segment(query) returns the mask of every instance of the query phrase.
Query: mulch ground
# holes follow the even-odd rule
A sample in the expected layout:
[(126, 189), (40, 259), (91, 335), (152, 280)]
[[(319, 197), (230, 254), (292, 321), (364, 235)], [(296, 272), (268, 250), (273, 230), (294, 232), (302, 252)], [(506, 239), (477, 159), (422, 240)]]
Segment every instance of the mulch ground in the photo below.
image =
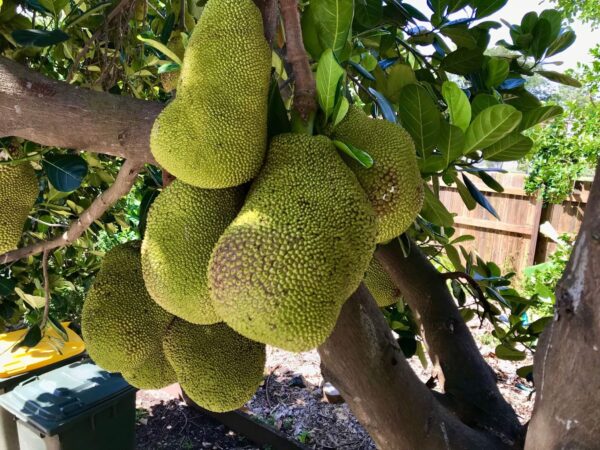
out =
[[(274, 427), (286, 435), (316, 450), (360, 450), (375, 449), (373, 442), (352, 414), (346, 404), (327, 403), (323, 395), (323, 381), (319, 368), (320, 360), (316, 351), (296, 354), (268, 348), (267, 376), (254, 398), (243, 409), (257, 420)], [(179, 391), (175, 386), (159, 391), (139, 391), (137, 397), (138, 417), (136, 433), (138, 449), (150, 450), (159, 449), (186, 449), (269, 450), (268, 446), (260, 447), (203, 414), (187, 406), (179, 397)], [(500, 391), (515, 409), (523, 423), (530, 419), (533, 403), (529, 383), (516, 375), (516, 368), (532, 362), (526, 361), (515, 363), (498, 359), (493, 352), (494, 346), (479, 344), (480, 350), (486, 360), (498, 375)], [(415, 357), (410, 362), (418, 376), (425, 382), (430, 378), (432, 367), (424, 368)], [(473, 328), (474, 335), (481, 335), (486, 331)]]

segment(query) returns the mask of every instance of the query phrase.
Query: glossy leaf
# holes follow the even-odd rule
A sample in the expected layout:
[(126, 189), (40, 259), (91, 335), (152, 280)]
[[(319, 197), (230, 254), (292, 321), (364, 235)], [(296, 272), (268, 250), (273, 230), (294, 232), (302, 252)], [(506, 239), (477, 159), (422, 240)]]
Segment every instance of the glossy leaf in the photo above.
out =
[(529, 152), (533, 146), (533, 141), (529, 138), (515, 131), (509, 134), (491, 146), (482, 150), (485, 159), (492, 161), (514, 161), (519, 160), (529, 153)]
[(442, 94), (445, 101), (448, 106), (448, 111), (450, 118), (450, 123), (458, 127), (463, 131), (466, 131), (471, 121), (471, 106), (468, 97), (460, 87), (456, 83), (449, 81), (444, 81), (442, 88)]
[(345, 97), (341, 96), (336, 105), (333, 113), (331, 122), (334, 127), (340, 123), (344, 119), (348, 112), (350, 105), (348, 101)]
[(333, 140), (333, 144), (340, 150), (345, 154), (356, 161), (362, 166), (366, 168), (370, 168), (373, 166), (374, 162), (373, 158), (365, 151), (358, 148), (348, 143), (343, 142), (338, 140)]
[(383, 13), (383, 4), (382, 0), (355, 0), (355, 20), (361, 25), (366, 28), (374, 27), (381, 20)]
[(17, 44), (24, 46), (47, 47), (63, 42), (69, 39), (69, 35), (62, 31), (57, 29), (53, 30), (47, 30), (30, 29), (26, 30), (16, 30), (11, 33), (12, 37)]
[(500, 10), (502, 8), (507, 4), (508, 0), (473, 0), (472, 4), (473, 4), (476, 9), (476, 17), (479, 18), (489, 16)]
[(486, 65), (486, 72), (485, 83), (488, 88), (493, 88), (498, 86), (508, 77), (510, 68), (509, 67), (509, 63), (506, 59), (495, 57), (491, 57), (488, 61)]
[(440, 128), (440, 113), (426, 89), (419, 85), (414, 84), (403, 87), (400, 97), (399, 108), (399, 114), (403, 127), (409, 132), (415, 143), (418, 152), (425, 160), (436, 146), (438, 139), (438, 135)]
[(153, 48), (154, 48), (173, 61), (181, 66), (182, 62), (181, 59), (171, 50), (167, 46), (161, 42), (155, 39), (151, 32), (147, 32), (138, 35), (137, 38), (141, 41)]
[(568, 29), (563, 32), (549, 47), (545, 57), (549, 57), (548, 58), (564, 51), (570, 47), (574, 43), (576, 39), (576, 33), (572, 30)]
[(496, 346), (495, 352), (496, 356), (501, 359), (505, 360), (514, 361), (520, 361), (526, 359), (526, 354), (524, 351), (518, 350), (513, 347), (510, 347), (504, 344)]
[(472, 116), (474, 117), (478, 116), (481, 112), (489, 107), (496, 105), (500, 103), (498, 99), (492, 95), (488, 94), (478, 94), (473, 100), (471, 105), (472, 111)]
[(428, 221), (436, 225), (444, 227), (451, 227), (454, 223), (453, 216), (440, 201), (426, 184), (424, 187), (424, 203), (421, 215)]
[(379, 108), (381, 113), (386, 120), (392, 123), (396, 123), (397, 121), (396, 116), (393, 109), (391, 105), (384, 95), (372, 88), (368, 88), (369, 93), (373, 96), (377, 105)]
[(500, 218), (494, 207), (490, 203), (483, 193), (474, 185), (470, 179), (463, 174), (462, 176), (464, 183), (474, 200), (489, 212), (495, 217), (500, 220)]
[(570, 86), (575, 87), (582, 87), (580, 82), (574, 78), (568, 75), (559, 72), (542, 70), (535, 72), (547, 79), (561, 84)]
[(343, 60), (343, 54), (346, 46), (354, 15), (354, 7), (353, 0), (312, 0), (309, 7), (314, 8), (314, 17), (317, 18), (317, 28), (319, 41), (323, 49), (331, 49), (338, 59)]
[(350, 60), (349, 65), (352, 67), (362, 76), (367, 79), (371, 81), (376, 81), (375, 77), (361, 65)]
[(445, 162), (444, 168), (450, 167), (451, 163), (458, 159), (462, 156), (462, 151), (464, 147), (464, 134), (461, 129), (442, 120), (441, 123), (439, 135), (438, 148)]
[(466, 132), (464, 154), (491, 146), (507, 135), (519, 125), (522, 117), (522, 113), (511, 106), (502, 104), (492, 106), (482, 111), (473, 121)]
[(42, 164), (51, 183), (58, 191), (65, 192), (69, 192), (78, 188), (87, 174), (88, 170), (88, 166), (86, 162), (81, 156), (77, 155), (63, 154), (65, 155), (48, 155), (42, 160)]
[(528, 129), (538, 124), (548, 120), (561, 114), (564, 112), (562, 107), (555, 105), (549, 105), (533, 109), (523, 112), (523, 117), (518, 129), (521, 131)]
[(483, 65), (484, 61), (484, 55), (477, 49), (460, 48), (455, 51), (447, 55), (442, 61), (440, 67), (444, 71), (460, 75), (467, 75), (479, 71)]
[(321, 108), (325, 114), (327, 120), (333, 112), (339, 92), (339, 88), (341, 80), (345, 72), (338, 63), (331, 49), (327, 49), (323, 53), (319, 61), (316, 77), (317, 93), (319, 103)]
[(474, 210), (477, 205), (476, 201), (465, 184), (459, 179), (456, 174), (453, 178), (460, 196), (468, 210)]

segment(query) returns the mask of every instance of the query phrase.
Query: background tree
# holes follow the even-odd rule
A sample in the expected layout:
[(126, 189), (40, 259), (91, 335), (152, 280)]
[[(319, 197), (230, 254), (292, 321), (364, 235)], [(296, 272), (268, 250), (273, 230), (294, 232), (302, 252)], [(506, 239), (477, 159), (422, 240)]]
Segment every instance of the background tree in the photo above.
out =
[[(600, 325), (593, 297), (598, 290), (600, 186), (594, 186), (582, 231), (557, 296), (556, 313), (536, 353), (535, 381), (539, 392), (529, 433), (496, 388), (495, 376), (480, 354), (464, 321), (477, 315), (494, 324), (498, 356), (519, 360), (534, 349), (549, 318), (524, 326), (519, 316), (534, 304), (509, 286), (513, 274), (502, 274), (497, 265), (467, 252), (459, 245), (465, 238), (453, 238), (453, 217), (437, 199), (440, 183), (455, 184), (468, 208), (482, 207), (498, 215), (470, 179), (477, 177), (496, 191), (503, 189), (479, 163), (521, 159), (534, 145), (522, 132), (563, 112), (559, 106), (544, 105), (524, 85), (534, 73), (556, 82), (576, 86), (580, 83), (567, 74), (545, 70), (543, 63), (573, 45), (575, 36), (555, 10), (527, 14), (519, 24), (509, 25), (512, 42), (499, 43), (513, 53), (506, 56), (489, 56), (490, 30), (504, 25), (485, 18), (502, 8), (507, 2), (439, 0), (429, 2), (430, 10), (422, 12), (401, 1), (361, 0), (314, 0), (300, 9), (294, 0), (255, 0), (263, 14), (265, 34), (274, 51), (273, 86), (270, 97), (269, 135), (286, 131), (319, 132), (342, 119), (352, 101), (388, 121), (401, 124), (415, 140), (421, 173), (427, 185), (422, 213), (406, 234), (377, 249), (376, 256), (404, 297), (382, 315), (364, 285), (346, 302), (333, 335), (319, 348), (324, 373), (341, 390), (353, 410), (380, 448), (592, 448), (597, 432), (598, 359), (596, 342)], [(40, 183), (40, 195), (25, 227), (21, 248), (0, 256), (2, 317), (12, 323), (24, 315), (30, 329), (22, 344), (34, 345), (46, 326), (61, 327), (57, 320), (70, 313), (70, 300), (80, 301), (104, 251), (116, 243), (142, 236), (147, 209), (168, 176), (157, 168), (148, 146), (150, 128), (168, 99), (190, 33), (202, 11), (203, 2), (159, 1), (79, 2), (40, 0), (21, 3), (5, 0), (0, 11), (0, 99), (3, 164), (34, 164)], [(405, 358), (426, 350), (437, 368), (440, 393), (429, 390), (415, 375)], [(341, 144), (340, 149), (360, 161), (369, 160), (364, 150)], [(46, 320), (43, 304), (64, 305)], [(510, 317), (507, 325), (497, 319), (502, 312)], [(392, 338), (391, 327), (399, 331), (400, 339)]]

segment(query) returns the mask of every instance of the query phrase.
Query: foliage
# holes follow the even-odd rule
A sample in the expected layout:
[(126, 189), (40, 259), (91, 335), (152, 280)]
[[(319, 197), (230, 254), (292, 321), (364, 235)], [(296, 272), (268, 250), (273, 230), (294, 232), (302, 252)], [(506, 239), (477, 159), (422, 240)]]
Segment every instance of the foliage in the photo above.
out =
[(595, 0), (553, 0), (553, 2), (557, 4), (558, 9), (562, 12), (570, 19), (577, 18), (581, 20), (585, 23), (589, 23), (596, 28), (600, 22), (600, 4)]
[[(460, 271), (476, 280), (485, 295), (479, 299), (473, 287), (460, 278), (449, 283), (466, 320), (476, 316), (491, 321), (502, 346), (498, 355), (520, 360), (525, 354), (514, 346), (521, 342), (532, 348), (542, 327), (522, 324), (521, 316), (533, 303), (509, 287), (514, 274), (502, 274), (498, 266), (464, 250), (465, 237), (454, 239), (453, 216), (438, 199), (440, 184), (456, 185), (469, 210), (480, 206), (496, 217), (496, 211), (471, 180), (478, 178), (495, 191), (503, 191), (480, 162), (517, 160), (528, 154), (534, 144), (524, 131), (561, 113), (561, 108), (544, 106), (527, 88), (526, 81), (534, 75), (571, 86), (580, 85), (571, 75), (545, 70), (543, 61), (568, 49), (576, 37), (555, 10), (527, 14), (518, 25), (487, 20), (507, 2), (439, 0), (428, 2), (430, 10), (422, 12), (402, 1), (362, 0), (313, 0), (302, 8), (302, 27), (306, 47), (316, 67), (317, 97), (321, 108), (314, 121), (318, 133), (343, 120), (350, 103), (405, 128), (416, 142), (420, 171), (426, 183), (425, 204), (419, 218), (407, 233), (443, 271)], [(187, 2), (185, 8), (179, 0), (116, 2), (49, 0), (29, 1), (18, 6), (13, 0), (5, 0), (0, 10), (0, 54), (22, 62), (53, 79), (67, 80), (81, 86), (149, 100), (166, 101), (172, 97), (161, 83), (161, 75), (178, 71), (181, 50), (202, 11), (202, 3)], [(106, 249), (140, 235), (148, 206), (160, 187), (160, 173), (150, 166), (131, 193), (90, 229), (74, 246), (53, 252), (50, 265), (53, 311), (57, 316), (77, 316), (81, 299)], [(73, 153), (62, 149), (45, 149), (28, 142), (7, 139), (2, 145), (22, 147), (35, 163), (43, 190), (25, 232), (23, 246), (37, 239), (47, 239), (90, 204), (93, 199), (112, 182), (120, 163), (112, 158), (81, 153), (89, 169), (86, 175)], [(15, 288), (38, 297), (43, 296), (40, 257), (33, 257), (1, 269), (3, 317), (15, 320), (26, 311), (29, 324), (39, 321), (39, 307), (30, 307), (16, 293)], [(271, 136), (287, 129), (291, 93), (285, 88), (289, 77), (278, 47), (274, 55), (275, 75), (284, 95), (272, 90), (269, 132)], [(400, 305), (386, 310), (406, 354), (423, 353), (418, 330), (407, 309)], [(77, 167), (68, 181), (81, 180), (81, 185), (70, 192), (61, 192), (50, 184), (54, 165)], [(499, 55), (489, 53), (491, 29), (509, 26), (511, 41), (499, 43), (508, 51)], [(369, 166), (369, 155), (362, 149), (348, 147), (342, 142), (335, 145)], [(498, 319), (502, 314), (508, 315), (508, 325)], [(402, 245), (411, 245), (404, 235)]]

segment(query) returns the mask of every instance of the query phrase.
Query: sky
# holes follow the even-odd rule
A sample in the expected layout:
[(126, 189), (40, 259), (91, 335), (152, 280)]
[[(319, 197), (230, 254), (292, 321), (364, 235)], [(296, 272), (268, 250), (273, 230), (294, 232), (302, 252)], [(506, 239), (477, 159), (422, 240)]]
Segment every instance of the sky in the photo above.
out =
[[(582, 24), (578, 21), (571, 25), (577, 36), (577, 40), (570, 48), (551, 59), (551, 61), (562, 61), (565, 63), (560, 66), (553, 66), (555, 70), (563, 71), (569, 68), (575, 68), (578, 62), (587, 63), (591, 62), (592, 58), (589, 54), (589, 50), (600, 43), (600, 30), (592, 31), (589, 25)], [(540, 12), (546, 9), (552, 8), (552, 4), (548, 1), (540, 0), (509, 0), (506, 6), (496, 14), (484, 19), (498, 21), (502, 18), (510, 23), (519, 24), (522, 18), (527, 12), (532, 11)], [(493, 30), (491, 44), (495, 44), (499, 40), (504, 39), (511, 43), (507, 27), (503, 25), (501, 29)], [(416, 7), (428, 16), (430, 11), (426, 4), (426, 0), (407, 0), (406, 2)]]

